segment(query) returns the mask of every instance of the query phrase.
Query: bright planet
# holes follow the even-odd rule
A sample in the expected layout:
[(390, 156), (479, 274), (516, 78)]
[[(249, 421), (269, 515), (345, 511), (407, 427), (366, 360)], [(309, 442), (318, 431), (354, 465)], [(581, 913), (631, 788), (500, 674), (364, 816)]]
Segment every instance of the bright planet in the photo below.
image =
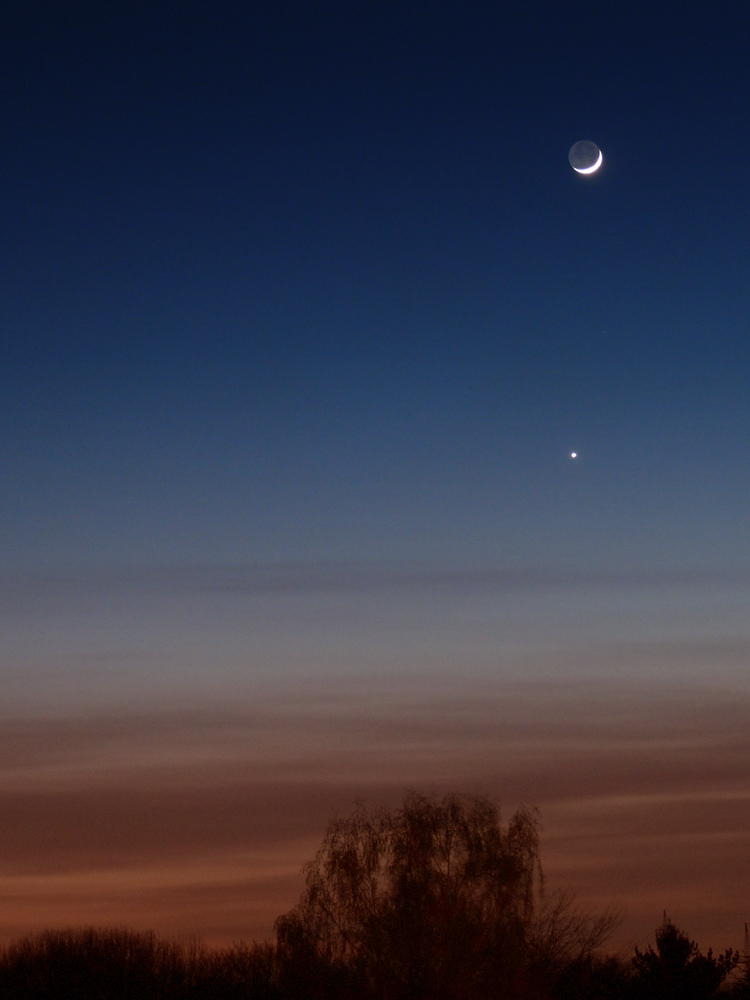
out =
[(571, 165), (575, 171), (581, 174), (591, 174), (598, 170), (603, 161), (603, 156), (600, 150), (596, 144), (588, 140), (582, 140), (575, 143), (571, 148), (569, 152), (568, 158)]
[(575, 459), (577, 458), (577, 452), (571, 452), (570, 458)]

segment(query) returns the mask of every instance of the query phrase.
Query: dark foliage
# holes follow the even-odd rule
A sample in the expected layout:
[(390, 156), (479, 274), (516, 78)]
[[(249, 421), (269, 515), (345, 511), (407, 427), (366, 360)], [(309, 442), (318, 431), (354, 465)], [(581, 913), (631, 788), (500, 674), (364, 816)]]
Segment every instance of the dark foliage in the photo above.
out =
[(0, 954), (0, 997), (17, 1000), (176, 1000), (184, 998), (226, 1000), (243, 997), (258, 1000), (277, 1000), (281, 995), (273, 982), (275, 973), (275, 949), (269, 945), (240, 946), (224, 951), (212, 951), (196, 946), (182, 946), (158, 940), (152, 933), (141, 934), (125, 930), (84, 928), (49, 932), (13, 943)]
[(560, 968), (550, 988), (550, 1000), (625, 1000), (631, 996), (631, 978), (627, 966), (615, 957), (590, 956), (585, 958), (573, 960)]
[(580, 909), (563, 893), (544, 897), (538, 854), (538, 829), (535, 814), (520, 809), (505, 828), (489, 800), (452, 795), (438, 801), (413, 793), (398, 812), (362, 810), (330, 824), (318, 856), (306, 867), (306, 887), (298, 907), (277, 920), (277, 944), (236, 945), (223, 951), (165, 942), (152, 935), (111, 928), (53, 931), (18, 941), (0, 951), (0, 1000), (280, 1000), (616, 1000), (750, 1000), (750, 968), (740, 968), (737, 952), (703, 955), (685, 933), (667, 921), (656, 931), (655, 943), (628, 961), (601, 955), (598, 949), (617, 925), (618, 915), (610, 910), (596, 916)]
[[(439, 801), (413, 793), (399, 810), (368, 813), (361, 807), (349, 818), (332, 821), (317, 857), (306, 868), (306, 888), (299, 906), (276, 922), (280, 962), (301, 970), (296, 986), (307, 995), (319, 995), (326, 974), (340, 980), (348, 970), (347, 987), (359, 996), (388, 1000), (480, 1000), (498, 995), (507, 998), (544, 995), (564, 964), (588, 958), (618, 924), (616, 913), (594, 919), (579, 910), (562, 894), (543, 901), (537, 817), (521, 808), (503, 828), (496, 807), (486, 798), (450, 795)], [(305, 981), (303, 970), (314, 970), (313, 976)]]
[(644, 953), (637, 948), (632, 962), (634, 970), (633, 995), (640, 1000), (711, 1000), (718, 995), (719, 989), (739, 962), (739, 954), (730, 950), (715, 958), (710, 949), (707, 955), (701, 954), (696, 943), (670, 922), (666, 922), (656, 931), (656, 950), (650, 946)]

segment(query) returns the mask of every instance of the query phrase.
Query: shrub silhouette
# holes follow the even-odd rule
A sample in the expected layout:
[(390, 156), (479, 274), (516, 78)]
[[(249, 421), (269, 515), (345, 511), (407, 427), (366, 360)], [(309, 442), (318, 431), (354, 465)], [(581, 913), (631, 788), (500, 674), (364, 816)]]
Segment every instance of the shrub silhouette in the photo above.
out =
[(276, 921), (277, 944), (238, 944), (222, 951), (162, 941), (152, 933), (90, 928), (49, 931), (0, 948), (0, 998), (11, 1000), (279, 1000), (581, 1000), (713, 1000), (720, 996), (748, 1000), (748, 972), (730, 981), (740, 961), (737, 952), (703, 955), (685, 933), (667, 921), (656, 931), (655, 946), (636, 950), (631, 961), (598, 953), (619, 922), (619, 914), (611, 910), (597, 915), (581, 909), (564, 893), (545, 894), (539, 855), (539, 826), (535, 811), (520, 808), (503, 827), (496, 808), (487, 798), (451, 795), (439, 800), (411, 792), (399, 809), (368, 812), (360, 805), (350, 817), (331, 820), (317, 856), (305, 867), (305, 888), (297, 906)]
[(187, 981), (185, 956), (177, 946), (158, 941), (153, 934), (141, 934), (119, 929), (100, 930), (90, 928), (77, 930), (52, 931), (14, 943), (5, 951), (0, 969), (0, 981), (8, 995), (19, 999), (28, 997), (64, 1000), (81, 997), (113, 998), (149, 995), (151, 986), (158, 980), (164, 987), (167, 995), (184, 987)]
[(576, 959), (560, 967), (557, 976), (552, 982), (548, 995), (553, 1000), (632, 1000), (632, 979), (628, 966), (616, 956), (605, 956), (592, 955)]
[[(625, 978), (619, 963), (612, 959), (601, 959), (597, 952), (622, 922), (623, 913), (615, 907), (609, 907), (599, 914), (595, 914), (576, 905), (573, 897), (567, 893), (558, 891), (540, 901), (529, 933), (527, 962), (531, 981), (542, 994), (552, 984), (565, 980), (570, 983), (577, 982), (580, 990), (584, 982), (588, 982), (590, 991), (607, 998), (615, 988), (620, 989)], [(559, 985), (554, 996), (563, 996)]]
[(258, 1000), (278, 1000), (279, 992), (273, 981), (275, 974), (275, 948), (268, 944), (239, 945), (224, 951), (210, 951), (198, 945), (180, 945), (160, 940), (153, 934), (117, 929), (82, 928), (47, 932), (15, 942), (0, 953), (0, 998), (11, 1000), (156, 1000), (232, 1000), (239, 998)]
[(705, 956), (701, 954), (696, 943), (670, 922), (666, 920), (656, 932), (656, 949), (650, 946), (644, 953), (636, 947), (632, 962), (634, 969), (634, 995), (639, 998), (665, 1000), (711, 1000), (718, 995), (720, 987), (739, 963), (739, 953), (729, 950), (714, 958), (711, 948)]

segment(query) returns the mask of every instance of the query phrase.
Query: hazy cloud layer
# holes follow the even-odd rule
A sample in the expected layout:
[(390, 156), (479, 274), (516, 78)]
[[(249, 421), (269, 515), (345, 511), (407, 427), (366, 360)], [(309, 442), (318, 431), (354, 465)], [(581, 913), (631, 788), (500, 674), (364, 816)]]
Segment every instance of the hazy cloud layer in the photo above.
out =
[(397, 803), (407, 788), (477, 791), (495, 796), (507, 817), (520, 801), (539, 805), (544, 828), (543, 855), (550, 886), (569, 884), (597, 906), (615, 899), (629, 908), (620, 941), (648, 936), (664, 910), (707, 944), (738, 946), (750, 884), (750, 694), (704, 686), (512, 685), (445, 682), (429, 690), (420, 684), (308, 686), (293, 696), (268, 696), (230, 709), (219, 705), (182, 711), (9, 721), (0, 739), (0, 895), (5, 899), (0, 928), (5, 937), (52, 923), (114, 922), (221, 940), (270, 934), (274, 917), (295, 902), (301, 885), (299, 867), (315, 853), (332, 809), (348, 812), (356, 801)]
[(423, 677), (428, 685), (437, 676), (479, 676), (496, 679), (676, 679), (731, 678), (738, 686), (747, 683), (750, 654), (750, 627), (747, 610), (750, 588), (743, 573), (682, 570), (599, 572), (567, 569), (509, 570), (441, 570), (380, 564), (302, 564), (295, 566), (152, 569), (3, 576), (0, 585), (0, 661), (4, 682), (1, 715), (73, 713), (93, 707), (185, 705), (193, 698), (246, 699), (261, 689), (291, 690), (306, 678)]
[(271, 565), (184, 565), (180, 566), (49, 570), (37, 572), (0, 574), (0, 610), (6, 612), (39, 606), (52, 606), (61, 601), (100, 601), (120, 595), (252, 595), (397, 590), (445, 590), (450, 592), (513, 591), (577, 589), (750, 585), (750, 574), (746, 567), (629, 567), (600, 569), (567, 566), (450, 568), (411, 565), (407, 563), (321, 562)]

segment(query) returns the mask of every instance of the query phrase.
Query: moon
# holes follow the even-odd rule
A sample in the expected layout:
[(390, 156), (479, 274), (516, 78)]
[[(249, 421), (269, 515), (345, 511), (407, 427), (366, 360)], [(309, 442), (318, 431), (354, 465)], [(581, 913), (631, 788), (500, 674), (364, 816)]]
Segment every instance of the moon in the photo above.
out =
[(596, 144), (588, 140), (582, 140), (575, 143), (571, 148), (568, 155), (569, 161), (574, 170), (578, 173), (587, 175), (596, 172), (600, 167), (603, 161), (603, 156), (601, 151)]

